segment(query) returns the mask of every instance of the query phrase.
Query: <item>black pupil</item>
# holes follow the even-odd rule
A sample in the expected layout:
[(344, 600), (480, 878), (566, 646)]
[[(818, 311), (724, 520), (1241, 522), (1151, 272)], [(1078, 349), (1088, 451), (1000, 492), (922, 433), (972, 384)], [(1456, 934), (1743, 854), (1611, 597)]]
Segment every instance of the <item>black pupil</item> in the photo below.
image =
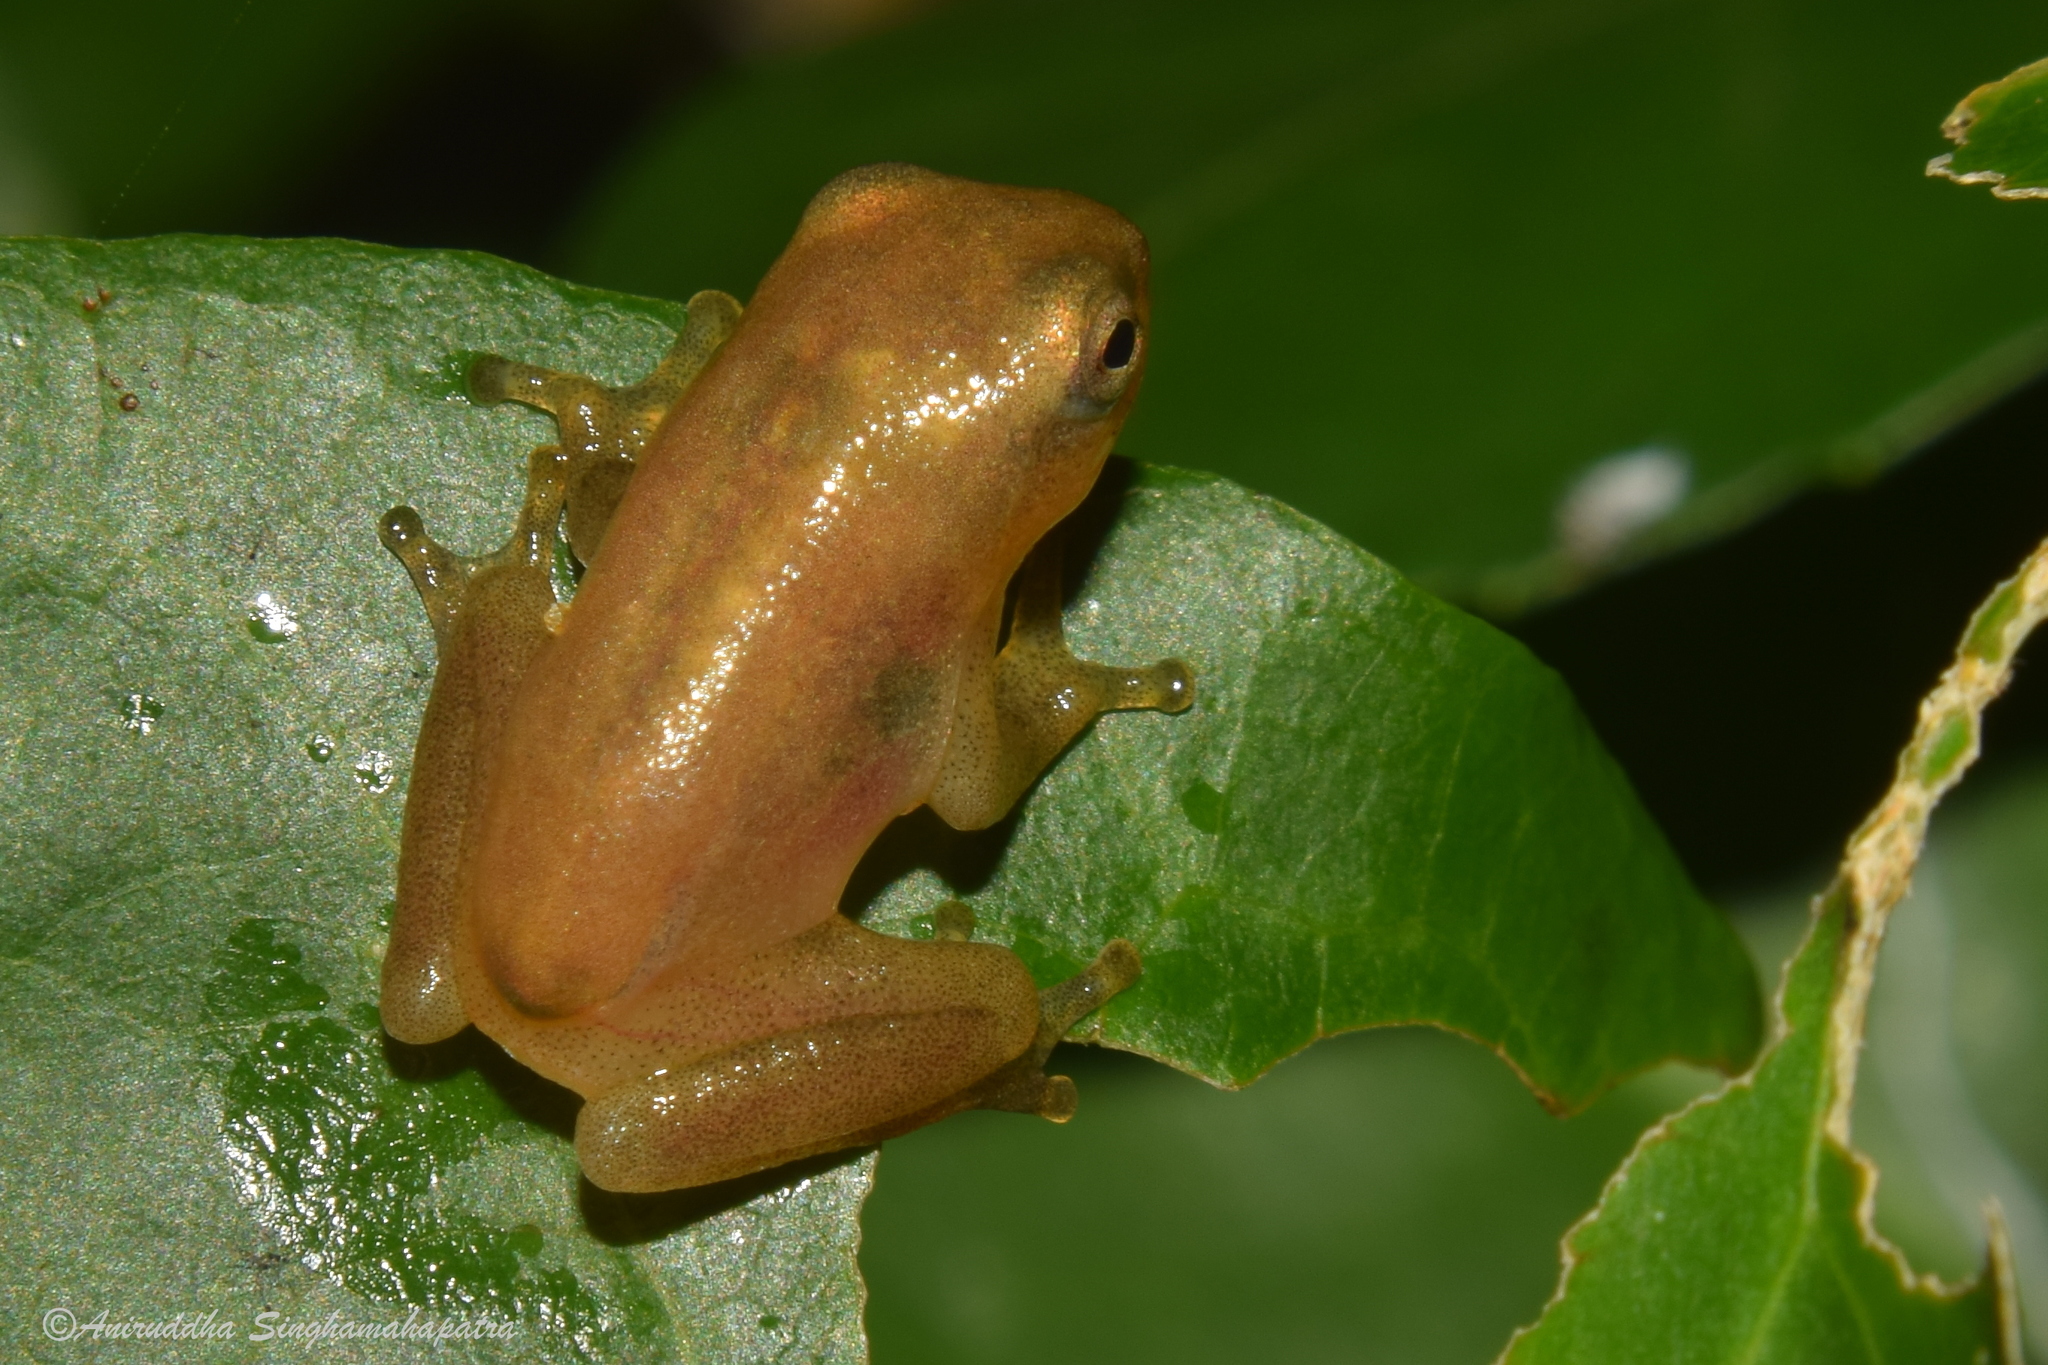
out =
[(1136, 323), (1128, 318), (1119, 321), (1113, 329), (1103, 349), (1101, 361), (1104, 368), (1117, 371), (1129, 364), (1135, 351), (1136, 335)]

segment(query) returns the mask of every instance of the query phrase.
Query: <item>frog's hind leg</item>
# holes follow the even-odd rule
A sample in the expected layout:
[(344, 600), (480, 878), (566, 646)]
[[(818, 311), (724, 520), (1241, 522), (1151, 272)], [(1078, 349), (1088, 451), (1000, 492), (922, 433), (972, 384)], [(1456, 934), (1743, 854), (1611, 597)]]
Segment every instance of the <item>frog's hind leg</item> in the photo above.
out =
[[(1039, 1022), (1033, 1040), (1021, 1055), (932, 1112), (921, 1114), (891, 1132), (878, 1132), (869, 1140), (879, 1140), (963, 1109), (982, 1108), (1035, 1114), (1063, 1124), (1076, 1112), (1078, 1093), (1070, 1077), (1045, 1074), (1043, 1069), (1053, 1050), (1081, 1019), (1133, 984), (1142, 972), (1141, 958), (1128, 939), (1110, 939), (1091, 964), (1077, 974), (1038, 992)], [(960, 901), (943, 902), (933, 916), (934, 938), (963, 942), (971, 940), (975, 922), (970, 908)]]
[(413, 758), (399, 854), (397, 901), (382, 970), (380, 1011), (386, 1031), (402, 1042), (429, 1043), (451, 1036), (469, 1022), (454, 980), (455, 882), (463, 843), (482, 793), (485, 765), (519, 679), (546, 635), (554, 600), (549, 571), (565, 491), (566, 457), (558, 447), (546, 446), (532, 452), (525, 500), (511, 539), (494, 553), (465, 560), (430, 537), (412, 507), (395, 507), (380, 520), (380, 538), (408, 570), (435, 629), (438, 665)]
[(639, 452), (665, 414), (735, 327), (742, 308), (731, 296), (718, 291), (701, 291), (690, 299), (684, 327), (657, 368), (636, 384), (613, 388), (584, 376), (539, 367), (493, 355), (478, 356), (469, 367), (468, 384), (472, 400), (486, 404), (514, 401), (546, 411), (557, 419), (561, 445), (571, 453), (565, 536), (579, 563), (589, 563), (629, 479)]
[(963, 670), (955, 716), (939, 775), (926, 801), (943, 820), (959, 829), (980, 829), (1000, 820), (1067, 744), (1100, 713), (1115, 710), (1150, 709), (1179, 713), (1193, 703), (1194, 677), (1179, 659), (1167, 659), (1146, 667), (1116, 667), (1078, 659), (1066, 645), (1060, 614), (1059, 542), (1050, 536), (1031, 551), (1017, 577), (1017, 595), (1008, 642), (992, 660)]
[[(753, 959), (734, 975), (668, 992), (660, 1006), (668, 1027), (657, 1030), (653, 1017), (615, 1021), (614, 1039), (726, 1034), (727, 1042), (692, 1057), (650, 1066), (651, 1073), (592, 1096), (577, 1118), (576, 1147), (585, 1173), (602, 1188), (642, 1193), (720, 1181), (820, 1153), (875, 1143), (966, 1108), (992, 1107), (1068, 1117), (1075, 1106), (1072, 1082), (1042, 1075), (1043, 1059), (1076, 1020), (1127, 984), (1138, 972), (1136, 952), (1119, 939), (1080, 976), (1040, 992), (1016, 954), (943, 927), (935, 941), (917, 942), (880, 935), (837, 917)], [(735, 1019), (735, 1010), (770, 1006), (786, 1020), (772, 1029)]]

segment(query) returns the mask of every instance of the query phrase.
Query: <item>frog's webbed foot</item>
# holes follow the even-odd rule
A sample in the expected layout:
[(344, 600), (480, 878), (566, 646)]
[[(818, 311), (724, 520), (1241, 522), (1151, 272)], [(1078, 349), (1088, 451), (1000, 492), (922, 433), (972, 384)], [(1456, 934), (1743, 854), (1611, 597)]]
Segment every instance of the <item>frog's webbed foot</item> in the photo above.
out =
[(590, 378), (489, 355), (477, 357), (467, 371), (471, 399), (482, 404), (514, 401), (546, 411), (556, 418), (562, 446), (571, 454), (565, 535), (579, 563), (588, 563), (629, 480), (638, 454), (665, 414), (735, 327), (741, 310), (737, 300), (719, 291), (701, 291), (689, 300), (686, 323), (660, 365), (637, 384), (611, 388)]
[(1185, 663), (1172, 657), (1145, 667), (1118, 667), (1078, 659), (1067, 646), (1061, 621), (1060, 544), (1050, 536), (1033, 549), (1017, 575), (1017, 597), (1008, 640), (988, 667), (962, 677), (961, 696), (940, 774), (927, 801), (941, 818), (960, 830), (982, 828), (999, 820), (1076, 735), (1102, 712), (1151, 708), (1175, 714), (1188, 708), (1194, 700), (1194, 677)]
[(1071, 1079), (1063, 1075), (1046, 1076), (1042, 1068), (1056, 1045), (1087, 1015), (1130, 986), (1143, 971), (1139, 953), (1126, 939), (1110, 939), (1092, 963), (1076, 975), (1039, 992), (1040, 1022), (1036, 1036), (1025, 1053), (977, 1085), (974, 1094), (962, 1108), (975, 1107), (1036, 1114), (1062, 1124), (1075, 1114), (1078, 1093)]
[(464, 831), (482, 788), (483, 756), (491, 753), (515, 688), (547, 632), (554, 596), (549, 572), (565, 488), (565, 455), (558, 447), (543, 446), (530, 455), (527, 493), (512, 536), (498, 551), (471, 558), (457, 556), (430, 536), (411, 507), (395, 507), (380, 520), (380, 536), (409, 572), (434, 627), (439, 664), (415, 750), (399, 857), (397, 903), (382, 970), (380, 1012), (387, 1031), (405, 1043), (431, 1043), (450, 1036), (469, 1022), (454, 980), (455, 876)]
[(404, 504), (387, 511), (379, 521), (378, 532), (381, 543), (401, 561), (428, 615), (439, 653), (446, 653), (454, 620), (467, 587), (468, 564), (428, 534), (416, 509)]
[(559, 446), (539, 446), (530, 454), (526, 494), (512, 534), (501, 548), (478, 556), (458, 556), (428, 533), (418, 512), (406, 504), (389, 509), (378, 521), (379, 539), (407, 571), (427, 613), (436, 638), (437, 653), (446, 656), (461, 608), (470, 595), (472, 582), (485, 570), (538, 571), (544, 581), (552, 563), (554, 535), (566, 492), (567, 456)]

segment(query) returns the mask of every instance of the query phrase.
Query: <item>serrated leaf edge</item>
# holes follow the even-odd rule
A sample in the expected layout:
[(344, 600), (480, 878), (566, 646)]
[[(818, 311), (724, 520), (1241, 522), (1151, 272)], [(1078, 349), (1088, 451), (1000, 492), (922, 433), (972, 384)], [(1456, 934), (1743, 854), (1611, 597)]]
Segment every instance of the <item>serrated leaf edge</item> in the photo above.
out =
[[(1808, 939), (1825, 914), (1839, 907), (1846, 913), (1846, 933), (1828, 1012), (1825, 1067), (1831, 1096), (1821, 1129), (1823, 1143), (1852, 1164), (1858, 1183), (1856, 1222), (1860, 1239), (1892, 1265), (1903, 1292), (1952, 1299), (1972, 1290), (1990, 1275), (2004, 1365), (2023, 1365), (2018, 1303), (2005, 1220), (1995, 1200), (1986, 1202), (1987, 1267), (1958, 1286), (1913, 1270), (1903, 1252), (1874, 1226), (1878, 1168), (1852, 1145), (1850, 1128), (1859, 1053), (1878, 954), (1890, 915), (1908, 891), (1934, 808), (1981, 753), (1981, 714), (2009, 683), (2019, 647), (2048, 613), (2048, 541), (2044, 541), (1974, 611), (1951, 664), (1919, 706), (1913, 735), (1899, 754), (1891, 787), (1849, 840), (1837, 876), (1813, 901)], [(1686, 1116), (1739, 1090), (1751, 1088), (1758, 1073), (1790, 1033), (1784, 1000), (1791, 973), (1788, 959), (1772, 999), (1772, 1035), (1750, 1070), (1666, 1116), (1643, 1133), (1590, 1210), (1568, 1229), (1560, 1245), (1562, 1268), (1557, 1287), (1534, 1323), (1518, 1328), (1496, 1360), (1506, 1362), (1520, 1338), (1533, 1331), (1567, 1296), (1578, 1259), (1575, 1243), (1581, 1231), (1598, 1221), (1644, 1151), (1663, 1141)]]
[[(1998, 80), (1976, 87), (1948, 115), (1941, 126), (1942, 134), (1959, 148), (1968, 145), (1968, 133), (1983, 112), (1976, 105), (1980, 98), (2003, 92), (2003, 88), (2031, 77), (2048, 75), (2048, 57), (2019, 68)], [(1931, 158), (1924, 171), (1930, 177), (1949, 179), (1960, 184), (1989, 186), (1994, 197), (2011, 201), (2048, 198), (2048, 186), (2008, 186), (2006, 172), (1988, 169), (1958, 172), (1953, 169), (1953, 151)]]

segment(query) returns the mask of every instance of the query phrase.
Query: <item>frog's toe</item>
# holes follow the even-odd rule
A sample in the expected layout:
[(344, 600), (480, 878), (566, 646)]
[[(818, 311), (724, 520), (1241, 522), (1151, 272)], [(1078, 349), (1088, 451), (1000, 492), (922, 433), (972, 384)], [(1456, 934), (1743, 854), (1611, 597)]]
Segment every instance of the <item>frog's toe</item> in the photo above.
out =
[(466, 387), (471, 401), (483, 405), (492, 405), (520, 397), (524, 391), (537, 389), (544, 380), (546, 372), (494, 354), (475, 355), (466, 369)]
[(1079, 973), (1040, 992), (1041, 1022), (1039, 1041), (1048, 1055), (1051, 1047), (1081, 1019), (1133, 984), (1142, 973), (1142, 963), (1136, 948), (1127, 940), (1115, 937), (1106, 943), (1094, 961)]
[(1078, 1107), (1078, 1092), (1074, 1082), (1064, 1074), (1045, 1077), (1045, 1085), (1035, 1112), (1041, 1117), (1056, 1123), (1065, 1123), (1073, 1117)]
[(1195, 687), (1193, 674), (1186, 663), (1176, 658), (1168, 658), (1148, 667), (1113, 671), (1114, 677), (1108, 700), (1110, 709), (1129, 710), (1152, 709), (1172, 714), (1184, 711), (1193, 704)]

